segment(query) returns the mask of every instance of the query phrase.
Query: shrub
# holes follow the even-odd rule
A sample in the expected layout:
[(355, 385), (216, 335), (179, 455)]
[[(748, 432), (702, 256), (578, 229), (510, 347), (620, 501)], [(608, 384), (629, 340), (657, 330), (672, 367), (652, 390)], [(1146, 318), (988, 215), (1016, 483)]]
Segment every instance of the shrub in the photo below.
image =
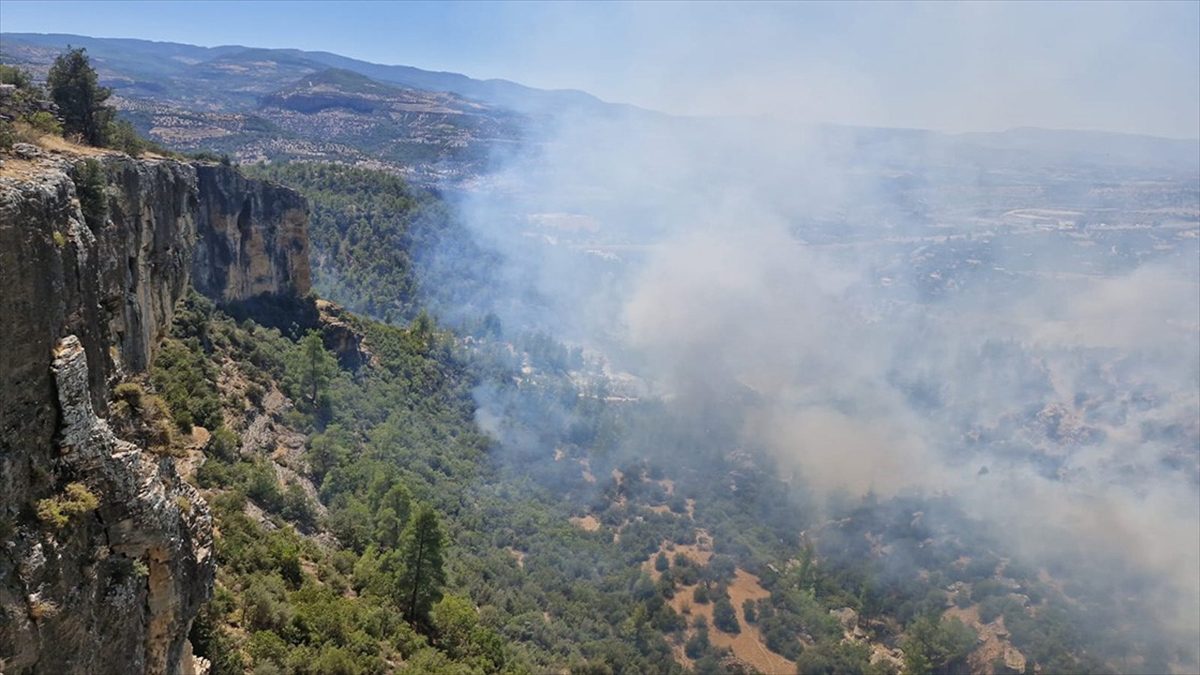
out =
[(217, 459), (227, 462), (233, 461), (237, 457), (238, 451), (238, 439), (236, 435), (225, 426), (221, 426), (212, 433), (205, 448), (205, 453)]
[(95, 231), (102, 227), (108, 215), (108, 207), (106, 190), (107, 184), (107, 177), (103, 165), (95, 159), (88, 159), (73, 166), (72, 177), (85, 221), (90, 228)]
[(124, 382), (117, 385), (113, 391), (113, 396), (115, 400), (124, 401), (135, 411), (140, 411), (142, 404), (142, 400), (145, 393), (143, 387), (139, 384), (135, 382)]
[(107, 133), (107, 145), (135, 157), (142, 153), (146, 148), (146, 143), (138, 134), (130, 122), (126, 120), (115, 119), (109, 122)]
[(138, 382), (125, 382), (116, 386), (113, 391), (113, 400), (110, 410), (110, 422), (118, 435), (132, 441), (154, 453), (181, 456), (184, 451), (173, 424), (171, 414), (165, 402), (158, 396), (147, 393)]
[(711, 646), (707, 627), (703, 628), (698, 628), (693, 636), (689, 639), (685, 645), (685, 652), (689, 659), (698, 659), (708, 652)]
[(734, 608), (727, 597), (722, 597), (715, 602), (713, 612), (713, 622), (715, 627), (726, 633), (735, 634), (740, 633), (740, 626)]
[(37, 111), (26, 117), (28, 124), (36, 131), (46, 135), (52, 135), (61, 136), (62, 132), (62, 127), (60, 123), (51, 113), (44, 111)]
[(163, 343), (152, 372), (152, 380), (164, 398), (176, 425), (183, 431), (190, 431), (194, 423), (210, 429), (219, 428), (223, 422), (219, 397), (213, 382), (216, 378), (215, 369), (206, 358), (198, 339), (191, 337), (187, 340), (169, 339)]
[(747, 623), (753, 624), (757, 621), (756, 608), (756, 602), (751, 599), (746, 599), (743, 603), (743, 615)]
[(13, 85), (19, 89), (30, 89), (33, 85), (32, 78), (28, 71), (18, 67), (0, 64), (0, 84), (8, 84)]
[(4, 120), (0, 120), (0, 149), (5, 151), (10, 150), (12, 146), (16, 141), (16, 131), (12, 123)]
[(73, 517), (95, 510), (98, 506), (98, 499), (83, 483), (69, 483), (66, 488), (64, 494), (41, 500), (37, 504), (37, 516), (43, 523), (56, 529), (60, 529), (66, 526)]

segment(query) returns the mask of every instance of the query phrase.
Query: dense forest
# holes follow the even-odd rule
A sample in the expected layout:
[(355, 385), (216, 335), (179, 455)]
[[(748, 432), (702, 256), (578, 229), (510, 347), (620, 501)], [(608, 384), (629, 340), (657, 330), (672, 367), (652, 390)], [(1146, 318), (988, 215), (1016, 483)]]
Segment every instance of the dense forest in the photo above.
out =
[[(732, 432), (718, 411), (709, 430), (689, 429), (666, 402), (605, 397), (597, 380), (575, 377), (590, 366), (581, 354), (543, 335), (502, 336), (497, 329), (454, 332), (438, 325), (425, 308), (409, 246), (448, 235), (454, 215), (435, 195), (414, 190), (393, 177), (343, 166), (279, 166), (255, 170), (301, 188), (312, 201), (319, 292), (389, 322), (347, 316), (368, 354), (357, 369), (342, 368), (316, 332), (288, 334), (228, 317), (199, 297), (190, 298), (145, 387), (162, 399), (180, 434), (195, 424), (211, 431), (195, 478), (216, 509), (220, 556), (218, 591), (193, 630), (197, 652), (214, 660), (216, 672), (386, 672), (402, 666), (415, 672), (696, 672), (939, 673), (963, 671), (978, 642), (997, 640), (977, 630), (1001, 616), (1022, 659), (997, 651), (988, 667), (996, 671), (1103, 671), (1121, 648), (1083, 622), (1083, 611), (1112, 612), (1112, 607), (1079, 600), (1100, 595), (1095, 588), (1072, 597), (1050, 578), (998, 551), (987, 530), (945, 504), (916, 497), (848, 502), (836, 519), (816, 509), (801, 487), (780, 479), (762, 458), (729, 450)], [(251, 437), (260, 417), (298, 436), (300, 452), (255, 447)], [(748, 659), (748, 644), (767, 650), (757, 661)]]
[[(1169, 672), (1188, 662), (1168, 638), (1143, 625), (1137, 576), (1116, 587), (1102, 571), (1068, 559), (1035, 564), (1004, 548), (994, 527), (974, 519), (948, 498), (915, 494), (819, 497), (795, 476), (784, 476), (761, 448), (740, 446), (741, 405), (754, 391), (720, 392), (698, 416), (671, 399), (614, 394), (602, 357), (527, 326), (502, 326), (493, 310), (502, 257), (475, 237), (446, 198), (387, 173), (337, 164), (277, 163), (242, 167), (245, 174), (292, 186), (309, 200), (315, 296), (265, 314), (220, 307), (194, 293), (180, 304), (150, 372), (115, 385), (110, 423), (116, 432), (158, 454), (169, 454), (213, 508), (218, 568), (215, 592), (191, 627), (191, 644), (219, 675), (238, 673), (732, 673), (871, 674)], [(135, 154), (166, 151), (145, 143), (114, 113), (80, 49), (62, 56), (44, 92), (17, 69), (0, 69), (0, 79), (17, 87), (20, 124), (6, 130), (6, 143), (48, 132)], [(50, 528), (88, 509), (88, 494), (69, 490), (62, 500), (44, 500), (37, 514)], [(79, 180), (85, 215), (102, 199), (99, 173)]]

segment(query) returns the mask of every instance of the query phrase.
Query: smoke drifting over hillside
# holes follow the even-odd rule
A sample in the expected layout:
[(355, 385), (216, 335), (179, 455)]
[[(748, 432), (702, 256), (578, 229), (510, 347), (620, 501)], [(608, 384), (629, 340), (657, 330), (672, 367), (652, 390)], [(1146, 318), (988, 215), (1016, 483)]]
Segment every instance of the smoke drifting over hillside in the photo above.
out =
[(1155, 624), (1194, 657), (1200, 626), (1200, 198), (1197, 142), (1028, 130), (954, 136), (929, 132), (802, 125), (764, 118), (709, 120), (631, 118), (566, 118), (528, 154), (513, 159), (463, 207), (477, 232), (504, 253), (522, 296), (538, 302), (505, 302), (501, 314), (506, 326), (535, 326), (606, 355), (611, 368), (634, 373), (679, 416), (704, 430), (731, 418), (736, 447), (760, 452), (815, 499), (910, 494), (948, 496), (1002, 533), (1011, 553), (1044, 565), (1087, 559), (1089, 581), (1142, 596)]

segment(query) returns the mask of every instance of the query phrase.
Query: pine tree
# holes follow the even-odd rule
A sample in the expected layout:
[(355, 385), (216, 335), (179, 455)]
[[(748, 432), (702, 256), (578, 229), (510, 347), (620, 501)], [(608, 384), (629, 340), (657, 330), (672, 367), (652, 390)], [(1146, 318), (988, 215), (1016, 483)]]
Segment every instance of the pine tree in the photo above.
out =
[(337, 370), (337, 363), (333, 356), (325, 350), (320, 332), (312, 329), (301, 339), (299, 352), (294, 358), (292, 370), (294, 385), (310, 410), (319, 410), (323, 405), (327, 387)]
[(380, 500), (376, 507), (375, 532), (375, 540), (382, 546), (386, 548), (394, 548), (398, 546), (402, 538), (403, 532), (410, 516), (411, 506), (411, 495), (403, 484), (395, 483)]
[(399, 572), (393, 588), (393, 596), (407, 620), (425, 622), (432, 606), (441, 598), (445, 578), (442, 553), (443, 535), (440, 523), (435, 513), (430, 507), (422, 505), (417, 508), (402, 536), (399, 554)]
[(85, 48), (69, 49), (57, 57), (48, 74), (47, 83), (51, 98), (57, 106), (63, 121), (63, 132), (68, 135), (77, 134), (87, 143), (94, 146), (105, 145), (109, 125), (114, 116), (114, 108), (105, 104), (111, 93), (110, 89), (99, 86), (96, 72), (91, 66)]

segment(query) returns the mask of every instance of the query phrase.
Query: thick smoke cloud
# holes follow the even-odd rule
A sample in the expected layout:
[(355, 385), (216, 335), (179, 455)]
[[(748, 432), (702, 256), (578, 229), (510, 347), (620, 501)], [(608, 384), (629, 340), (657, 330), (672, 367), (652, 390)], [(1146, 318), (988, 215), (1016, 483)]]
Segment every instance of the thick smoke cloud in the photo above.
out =
[(1011, 552), (1039, 563), (1089, 559), (1088, 573), (1143, 594), (1158, 626), (1187, 647), (1200, 635), (1200, 232), (1195, 143), (1163, 147), (1153, 140), (1109, 139), (1121, 149), (1114, 153), (1067, 135), (1037, 141), (1009, 134), (956, 137), (930, 133), (794, 125), (757, 119), (714, 121), (631, 116), (597, 118), (580, 115), (562, 119), (526, 155), (513, 158), (463, 206), (476, 231), (506, 256), (512, 294), (537, 301), (497, 304), (505, 327), (537, 327), (604, 355), (611, 368), (631, 372), (682, 418), (702, 426), (715, 408), (735, 417), (737, 445), (757, 449), (816, 496), (918, 494), (948, 496), (1004, 533)]

